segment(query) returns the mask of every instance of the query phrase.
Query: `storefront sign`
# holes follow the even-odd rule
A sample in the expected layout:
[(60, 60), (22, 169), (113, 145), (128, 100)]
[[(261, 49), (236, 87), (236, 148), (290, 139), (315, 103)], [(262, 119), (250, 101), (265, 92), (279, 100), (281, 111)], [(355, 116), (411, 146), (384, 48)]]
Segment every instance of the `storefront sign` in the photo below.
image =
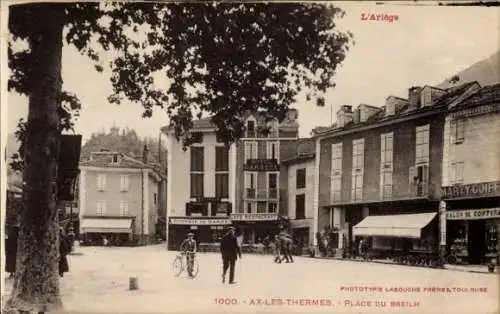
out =
[(202, 218), (198, 218), (194, 219), (190, 218), (170, 218), (170, 224), (177, 225), (212, 225), (210, 226), (219, 225), (230, 225), (231, 221), (228, 219), (224, 219)]
[(469, 117), (479, 115), (495, 112), (500, 110), (500, 108), (497, 104), (493, 104), (491, 105), (478, 106), (473, 108), (472, 108), (452, 113), (452, 114), (449, 115), (453, 118), (465, 117)]
[(231, 214), (231, 220), (236, 221), (271, 221), (279, 219), (277, 214), (259, 213), (237, 213), (235, 214)]
[(276, 160), (272, 159), (249, 159), (244, 166), (244, 170), (247, 171), (279, 171), (279, 166)]
[(485, 219), (500, 218), (500, 208), (492, 208), (490, 209), (486, 209), (464, 210), (455, 210), (446, 212), (446, 220), (464, 220)]
[(492, 196), (500, 195), (500, 180), (495, 182), (489, 182), (473, 184), (460, 185), (452, 186), (448, 186), (442, 187), (442, 198), (444, 199), (473, 197)]

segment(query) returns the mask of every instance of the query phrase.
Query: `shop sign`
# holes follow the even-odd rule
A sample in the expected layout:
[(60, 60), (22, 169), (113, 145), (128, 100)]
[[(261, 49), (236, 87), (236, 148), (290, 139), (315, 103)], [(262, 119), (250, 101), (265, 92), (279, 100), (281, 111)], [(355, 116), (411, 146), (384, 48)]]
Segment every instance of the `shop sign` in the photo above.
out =
[(472, 108), (452, 113), (451, 116), (452, 118), (469, 117), (490, 113), (492, 113), (500, 110), (500, 108), (497, 104), (493, 104), (491, 105), (487, 105), (479, 106)]
[(489, 182), (472, 184), (461, 185), (449, 186), (442, 187), (442, 199), (462, 198), (473, 197), (492, 196), (500, 195), (500, 181), (493, 182)]
[(492, 208), (490, 209), (486, 209), (464, 210), (455, 210), (446, 212), (446, 219), (451, 220), (466, 220), (485, 219), (500, 218), (500, 208)]
[(170, 218), (170, 224), (177, 225), (211, 225), (209, 226), (218, 225), (230, 225), (231, 221), (228, 219), (214, 219), (206, 218), (208, 219), (200, 218), (195, 219), (189, 218)]
[(245, 165), (244, 166), (244, 171), (279, 171), (279, 166), (276, 160), (272, 159), (249, 159)]
[(277, 214), (262, 213), (234, 213), (236, 214), (231, 214), (231, 220), (236, 221), (270, 221), (279, 219)]

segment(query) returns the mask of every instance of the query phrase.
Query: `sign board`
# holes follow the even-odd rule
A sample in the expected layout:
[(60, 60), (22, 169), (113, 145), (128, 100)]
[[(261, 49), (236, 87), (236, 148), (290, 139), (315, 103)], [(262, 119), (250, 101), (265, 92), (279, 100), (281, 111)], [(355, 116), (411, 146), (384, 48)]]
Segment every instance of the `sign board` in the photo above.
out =
[(236, 221), (269, 221), (278, 220), (278, 216), (277, 214), (263, 213), (234, 213), (236, 214), (231, 214), (231, 220)]
[(496, 181), (494, 182), (489, 182), (470, 184), (450, 186), (446, 186), (442, 187), (442, 199), (463, 198), (474, 197), (495, 196), (500, 195), (500, 181)]
[(471, 117), (474, 116), (479, 115), (496, 112), (500, 110), (500, 107), (496, 104), (492, 104), (490, 105), (486, 105), (474, 107), (469, 109), (463, 110), (456, 112), (451, 113), (450, 116), (453, 118)]
[(228, 219), (224, 219), (202, 218), (195, 218), (197, 219), (189, 218), (170, 218), (170, 224), (177, 225), (200, 225), (198, 226), (205, 225), (209, 226), (220, 225), (230, 225), (231, 223), (232, 222)]
[(500, 208), (492, 208), (490, 209), (484, 209), (462, 210), (454, 210), (446, 212), (446, 220), (470, 220), (485, 219), (500, 218)]
[(244, 166), (244, 170), (247, 171), (280, 171), (279, 166), (277, 160), (273, 159), (249, 159)]

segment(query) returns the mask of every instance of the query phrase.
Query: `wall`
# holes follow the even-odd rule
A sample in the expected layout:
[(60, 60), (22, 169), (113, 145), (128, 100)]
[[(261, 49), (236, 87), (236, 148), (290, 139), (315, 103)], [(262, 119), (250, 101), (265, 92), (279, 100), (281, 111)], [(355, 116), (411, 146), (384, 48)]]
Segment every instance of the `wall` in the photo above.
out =
[[(140, 170), (114, 169), (110, 172), (108, 167), (102, 170), (87, 169), (84, 182), (85, 186), (85, 209), (84, 216), (97, 216), (97, 201), (106, 201), (106, 212), (104, 216), (120, 216), (120, 201), (128, 201), (128, 210), (130, 216), (135, 216), (135, 233), (140, 235), (142, 223), (142, 182)], [(97, 174), (106, 174), (106, 186), (105, 191), (97, 191)], [(123, 174), (129, 174), (129, 188), (128, 192), (120, 192), (120, 181)]]
[(446, 117), (446, 122), (444, 132), (443, 174), (442, 186), (450, 186), (450, 168), (452, 162), (460, 161), (464, 161), (464, 184), (468, 184), (485, 182), (500, 181), (500, 112), (471, 117), (465, 120), (465, 132), (464, 141), (458, 145), (451, 142), (450, 127), (450, 122), (452, 119), (450, 116)]
[[(287, 215), (292, 219), (296, 219), (296, 209), (295, 198), (297, 194), (305, 194), (305, 218), (313, 218), (314, 214), (313, 204), (314, 190), (314, 159), (308, 161), (293, 165), (288, 168), (288, 182), (289, 182), (287, 195), (288, 199), (288, 211)], [(306, 168), (306, 187), (302, 189), (296, 189), (296, 177), (297, 169), (301, 169)]]
[[(167, 191), (168, 196), (167, 207), (167, 216), (186, 216), (186, 203), (190, 202), (190, 155), (190, 147), (184, 152), (182, 149), (182, 142), (177, 142), (171, 134), (168, 138), (170, 151), (169, 155)], [(193, 146), (204, 146), (204, 197), (215, 197), (215, 181), (216, 147), (224, 145), (221, 143), (217, 143), (215, 132), (203, 132), (203, 142), (200, 144), (194, 144)], [(233, 168), (234, 159), (232, 158), (233, 150), (237, 148), (233, 145), (230, 149), (229, 154), (229, 199), (222, 200), (233, 202), (232, 197), (235, 189), (231, 186), (232, 176), (231, 172)], [(236, 183), (240, 179), (237, 176)], [(233, 212), (235, 206), (233, 203)]]
[(339, 137), (332, 137), (321, 140), (319, 182), (319, 206), (331, 206), (330, 197), (331, 184), (330, 180), (331, 166), (331, 145), (343, 141), (342, 198), (342, 203), (351, 203), (352, 147), (352, 141), (361, 138), (365, 138), (365, 153), (363, 187), (363, 202), (380, 200), (380, 157), (381, 142), (380, 137), (382, 133), (394, 132), (393, 179), (393, 199), (405, 199), (414, 196), (414, 189), (409, 182), (410, 167), (415, 165), (415, 127), (430, 123), (430, 139), (429, 150), (430, 166), (429, 173), (430, 183), (433, 188), (435, 198), (440, 198), (439, 189), (441, 178), (442, 142), (444, 123), (444, 115), (440, 113), (429, 117), (416, 119), (395, 124), (343, 135)]

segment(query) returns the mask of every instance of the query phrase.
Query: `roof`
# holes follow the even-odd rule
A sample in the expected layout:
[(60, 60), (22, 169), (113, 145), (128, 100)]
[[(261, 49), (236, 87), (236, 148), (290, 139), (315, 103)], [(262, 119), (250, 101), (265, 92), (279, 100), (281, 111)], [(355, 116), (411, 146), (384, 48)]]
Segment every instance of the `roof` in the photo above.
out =
[[(110, 168), (116, 168), (139, 169), (150, 169), (156, 172), (160, 177), (165, 178), (165, 175), (160, 171), (156, 165), (143, 163), (143, 162), (126, 155), (118, 153), (109, 152), (106, 154), (98, 153), (101, 156), (95, 157), (90, 160), (80, 162), (79, 166), (87, 167)], [(116, 154), (119, 155), (117, 162), (112, 162), (112, 156)]]
[(478, 91), (467, 97), (456, 105), (455, 108), (462, 108), (471, 107), (490, 104), (496, 102), (500, 102), (500, 83), (492, 85), (486, 86), (482, 88)]
[(445, 94), (436, 100), (432, 106), (425, 107), (421, 107), (417, 109), (410, 110), (409, 105), (404, 106), (393, 115), (387, 116), (383, 110), (381, 110), (377, 113), (371, 116), (365, 122), (350, 123), (341, 128), (336, 126), (325, 128), (316, 128), (315, 136), (325, 135), (330, 132), (354, 130), (365, 126), (398, 119), (399, 118), (435, 110), (438, 108), (444, 108), (453, 101), (456, 100), (466, 92), (470, 88), (474, 85), (479, 84), (476, 82), (470, 82), (447, 89)]
[(314, 138), (302, 138), (297, 140), (297, 148), (296, 155), (290, 158), (283, 160), (282, 163), (287, 165), (291, 165), (307, 161), (315, 158), (316, 144)]

